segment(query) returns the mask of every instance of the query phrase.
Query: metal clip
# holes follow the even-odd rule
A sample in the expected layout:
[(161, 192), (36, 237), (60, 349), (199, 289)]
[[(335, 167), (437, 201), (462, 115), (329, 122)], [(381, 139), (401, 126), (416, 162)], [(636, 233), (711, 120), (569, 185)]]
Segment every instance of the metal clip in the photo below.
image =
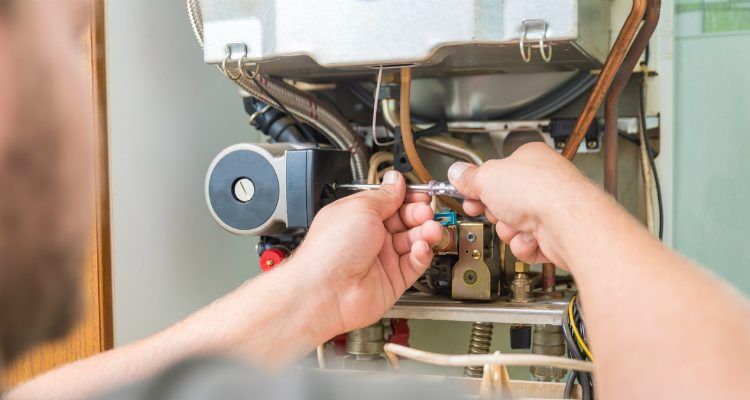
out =
[(271, 107), (271, 106), (267, 104), (260, 110), (256, 111), (250, 115), (249, 120), (249, 124), (253, 124), (256, 118), (261, 115), (268, 111)]
[[(531, 62), (531, 48), (536, 46), (530, 45), (526, 45), (527, 37), (530, 30), (529, 26), (535, 27), (541, 31), (541, 36), (538, 45), (541, 57), (546, 63), (550, 62), (552, 55), (552, 47), (546, 41), (546, 37), (548, 26), (547, 21), (540, 19), (527, 19), (522, 21), (521, 26), (521, 36), (519, 42), (519, 46), (522, 58), (525, 63)], [(546, 47), (548, 51), (545, 50)]]
[[(249, 64), (251, 64), (249, 58), (247, 57), (248, 53), (248, 48), (246, 44), (237, 42), (238, 43), (230, 43), (226, 45), (226, 56), (222, 62), (221, 69), (226, 76), (233, 81), (237, 81), (243, 76), (248, 79), (253, 79), (259, 74), (259, 63), (252, 63), (255, 67), (252, 74), (248, 74), (244, 68)], [(242, 56), (237, 59), (237, 66), (238, 74), (234, 75), (231, 74), (227, 66), (228, 62), (232, 59), (232, 47), (238, 47), (242, 49)]]

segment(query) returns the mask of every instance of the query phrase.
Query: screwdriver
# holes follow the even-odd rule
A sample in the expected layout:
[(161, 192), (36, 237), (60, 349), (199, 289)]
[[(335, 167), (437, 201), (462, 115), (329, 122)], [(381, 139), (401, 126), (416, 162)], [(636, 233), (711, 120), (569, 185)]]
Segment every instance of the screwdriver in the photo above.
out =
[[(415, 192), (426, 193), (432, 196), (445, 196), (455, 198), (464, 199), (463, 195), (457, 191), (455, 187), (451, 184), (446, 182), (432, 180), (427, 183), (421, 184), (407, 184), (406, 187), (407, 192)], [(334, 190), (341, 188), (342, 189), (357, 191), (378, 189), (382, 186), (379, 184), (353, 184), (345, 184), (333, 185)]]

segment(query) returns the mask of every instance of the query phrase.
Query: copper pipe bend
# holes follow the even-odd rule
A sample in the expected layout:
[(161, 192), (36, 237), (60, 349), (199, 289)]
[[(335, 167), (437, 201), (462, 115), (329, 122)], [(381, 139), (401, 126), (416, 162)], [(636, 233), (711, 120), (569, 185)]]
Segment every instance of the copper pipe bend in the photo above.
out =
[(565, 146), (562, 153), (569, 161), (575, 157), (576, 152), (612, 83), (615, 76), (623, 62), (627, 52), (630, 47), (645, 13), (646, 5), (646, 0), (634, 0), (630, 13), (626, 19), (617, 37), (588, 99)]

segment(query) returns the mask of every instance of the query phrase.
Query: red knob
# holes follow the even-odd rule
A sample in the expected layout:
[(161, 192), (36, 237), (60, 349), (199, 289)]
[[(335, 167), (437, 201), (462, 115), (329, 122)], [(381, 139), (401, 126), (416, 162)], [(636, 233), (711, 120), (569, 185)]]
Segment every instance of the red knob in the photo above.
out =
[(277, 247), (272, 247), (263, 251), (260, 257), (260, 267), (263, 272), (266, 272), (271, 270), (280, 264), (288, 255), (288, 253), (285, 249)]

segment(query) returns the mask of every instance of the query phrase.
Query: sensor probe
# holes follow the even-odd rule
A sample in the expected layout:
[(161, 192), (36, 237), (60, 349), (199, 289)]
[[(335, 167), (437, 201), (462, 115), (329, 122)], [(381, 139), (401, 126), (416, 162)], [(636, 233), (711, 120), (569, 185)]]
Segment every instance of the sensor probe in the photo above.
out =
[[(445, 196), (462, 199), (465, 197), (462, 194), (458, 192), (454, 186), (450, 183), (432, 180), (427, 183), (421, 184), (407, 184), (406, 187), (407, 192), (415, 192), (426, 193), (432, 196)], [(380, 189), (381, 185), (379, 184), (350, 184), (333, 184), (334, 189), (344, 189), (356, 191)]]

